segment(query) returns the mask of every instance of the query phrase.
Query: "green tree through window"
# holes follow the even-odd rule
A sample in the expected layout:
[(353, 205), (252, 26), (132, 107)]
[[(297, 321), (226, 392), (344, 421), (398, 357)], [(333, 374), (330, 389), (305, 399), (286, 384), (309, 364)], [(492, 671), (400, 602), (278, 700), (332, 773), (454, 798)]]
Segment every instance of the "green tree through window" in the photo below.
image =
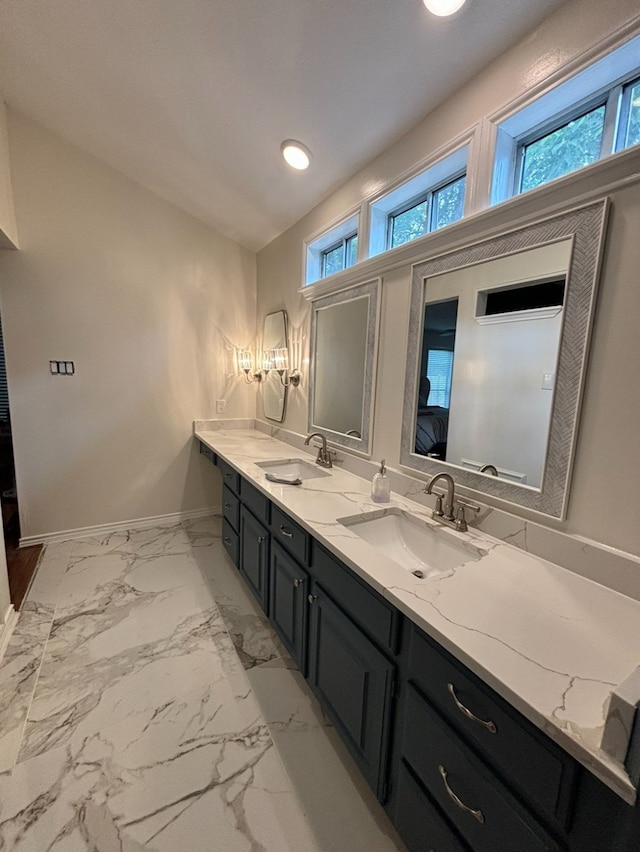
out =
[(539, 186), (549, 181), (594, 162), (600, 158), (606, 106), (602, 105), (560, 127), (540, 138), (522, 147), (522, 167), (520, 185), (520, 191), (525, 191)]

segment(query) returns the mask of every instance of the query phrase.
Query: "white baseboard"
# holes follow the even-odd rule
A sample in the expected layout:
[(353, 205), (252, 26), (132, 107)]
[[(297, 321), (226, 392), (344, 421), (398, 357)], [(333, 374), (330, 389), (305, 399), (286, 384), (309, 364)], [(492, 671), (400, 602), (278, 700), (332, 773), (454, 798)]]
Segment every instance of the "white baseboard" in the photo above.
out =
[(101, 536), (109, 533), (178, 523), (183, 520), (196, 519), (210, 515), (221, 514), (221, 506), (215, 506), (200, 509), (163, 515), (79, 528), (38, 535), (21, 537), (19, 543), (20, 548), (36, 544), (44, 544), (91, 536)]
[(18, 620), (18, 613), (11, 603), (5, 615), (5, 621), (3, 625), (0, 625), (0, 664), (2, 661), (6, 650)]

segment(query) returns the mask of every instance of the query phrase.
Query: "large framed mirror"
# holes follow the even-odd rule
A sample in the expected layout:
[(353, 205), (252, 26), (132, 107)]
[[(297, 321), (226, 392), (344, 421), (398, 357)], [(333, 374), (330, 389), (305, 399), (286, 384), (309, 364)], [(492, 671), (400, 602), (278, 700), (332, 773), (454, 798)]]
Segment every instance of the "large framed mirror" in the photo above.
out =
[(428, 475), (448, 470), (461, 485), (558, 518), (565, 518), (570, 477), (607, 212), (607, 200), (593, 203), (414, 265), (413, 271), (400, 464)]
[[(286, 415), (287, 387), (283, 385), (279, 375), (272, 367), (271, 363), (257, 364), (258, 368), (266, 368), (262, 382), (263, 408), (265, 417), (276, 422), (283, 422)], [(287, 314), (283, 309), (266, 315), (263, 323), (262, 348), (265, 355), (275, 350), (288, 349)]]
[(372, 454), (372, 420), (378, 340), (380, 279), (376, 279), (314, 301), (311, 308), (310, 385), (308, 426), (310, 432), (319, 431), (333, 443), (367, 456)]

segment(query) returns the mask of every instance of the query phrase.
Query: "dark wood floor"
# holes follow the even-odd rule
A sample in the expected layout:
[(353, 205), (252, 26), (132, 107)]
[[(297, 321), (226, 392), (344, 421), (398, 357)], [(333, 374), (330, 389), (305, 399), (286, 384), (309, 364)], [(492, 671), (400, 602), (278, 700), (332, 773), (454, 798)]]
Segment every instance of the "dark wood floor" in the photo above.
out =
[(15, 609), (19, 611), (27, 592), (38, 563), (43, 546), (42, 544), (19, 548), (19, 528), (17, 520), (17, 506), (3, 503), (2, 510), (10, 599)]
[(19, 611), (27, 592), (38, 563), (43, 546), (41, 544), (20, 548), (16, 546), (7, 546), (6, 551), (11, 604)]

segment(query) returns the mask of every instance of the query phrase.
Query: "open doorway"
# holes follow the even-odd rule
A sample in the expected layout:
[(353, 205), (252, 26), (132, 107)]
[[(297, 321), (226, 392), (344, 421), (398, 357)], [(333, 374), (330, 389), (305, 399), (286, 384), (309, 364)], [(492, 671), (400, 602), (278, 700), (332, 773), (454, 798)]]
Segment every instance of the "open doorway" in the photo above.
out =
[(42, 549), (42, 545), (19, 548), (20, 530), (13, 447), (13, 440), (2, 328), (2, 323), (0, 317), (0, 495), (2, 514), (2, 520), (11, 602), (16, 610), (20, 609), (34, 575)]

